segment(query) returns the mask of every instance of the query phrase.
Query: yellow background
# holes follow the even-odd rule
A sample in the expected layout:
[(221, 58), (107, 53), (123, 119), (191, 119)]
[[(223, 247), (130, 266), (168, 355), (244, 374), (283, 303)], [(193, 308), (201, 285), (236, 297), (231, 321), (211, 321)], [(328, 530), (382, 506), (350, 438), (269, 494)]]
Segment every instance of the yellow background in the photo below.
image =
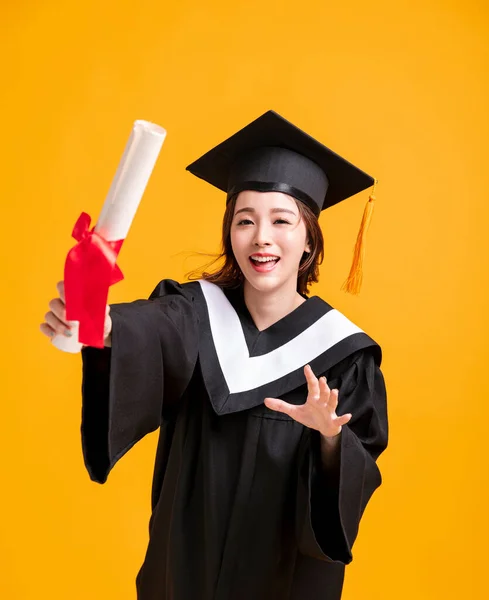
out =
[(111, 302), (146, 297), (160, 278), (180, 278), (200, 261), (186, 260), (183, 252), (217, 250), (224, 196), (184, 171), (184, 167), (207, 149), (271, 107), (380, 180), (368, 244), (364, 287), (358, 299), (339, 291), (348, 271), (367, 191), (331, 209), (320, 218), (327, 244), (321, 282), (314, 289), (382, 344), (389, 403), (391, 445), (379, 462), (385, 481), (367, 508), (346, 578), (344, 600), (486, 598), (489, 526), (488, 409), (488, 268), (489, 10), (484, 0), (309, 2), (253, 0), (230, 2), (87, 1), (83, 3), (18, 1), (1, 5), (0, 50), (2, 65), (2, 188), (0, 249), (2, 262), (1, 429), (0, 597), (11, 600), (58, 599), (124, 600), (135, 598), (134, 580), (145, 553), (156, 433), (144, 439), (117, 465), (105, 487), (89, 481), (82, 462), (80, 439), (80, 358), (56, 351), (38, 329), (61, 274), (72, 227), (82, 209), (97, 217), (135, 119), (153, 120), (168, 129), (168, 137), (119, 260), (126, 279), (111, 290)]

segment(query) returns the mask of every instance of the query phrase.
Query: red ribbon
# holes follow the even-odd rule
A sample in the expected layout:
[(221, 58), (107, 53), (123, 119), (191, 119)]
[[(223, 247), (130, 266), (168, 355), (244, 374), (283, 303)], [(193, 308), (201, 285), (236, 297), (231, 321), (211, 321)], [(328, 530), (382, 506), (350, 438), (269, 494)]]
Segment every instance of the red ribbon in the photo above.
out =
[(87, 213), (82, 213), (75, 224), (72, 235), (78, 242), (68, 253), (65, 264), (64, 275), (67, 320), (74, 320), (79, 321), (79, 343), (99, 348), (104, 348), (104, 326), (107, 300), (109, 287), (122, 280), (124, 276), (116, 263), (117, 258), (124, 240), (109, 242), (93, 230), (89, 230), (91, 218)]

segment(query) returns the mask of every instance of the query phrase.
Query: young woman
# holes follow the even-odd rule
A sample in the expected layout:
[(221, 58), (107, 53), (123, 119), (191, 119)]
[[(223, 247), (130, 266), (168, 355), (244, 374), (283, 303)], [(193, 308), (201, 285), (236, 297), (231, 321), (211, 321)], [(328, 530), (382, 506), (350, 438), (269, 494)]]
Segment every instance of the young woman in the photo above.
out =
[[(139, 600), (338, 600), (341, 596), (345, 565), (352, 561), (352, 548), (367, 501), (382, 481), (376, 460), (387, 445), (386, 391), (380, 367), (381, 350), (374, 340), (318, 296), (307, 297), (308, 284), (316, 282), (324, 245), (317, 218), (321, 210), (371, 185), (373, 180), (271, 110), (189, 166), (188, 170), (228, 193), (223, 225), (223, 267), (217, 272), (183, 284), (163, 279), (148, 299), (112, 306), (106, 320), (106, 349), (83, 348), (82, 442), (85, 461), (91, 479), (103, 484), (115, 463), (146, 433), (160, 429), (153, 481), (149, 547), (136, 581)], [(59, 299), (53, 300), (41, 330), (48, 335), (65, 330), (62, 285)]]

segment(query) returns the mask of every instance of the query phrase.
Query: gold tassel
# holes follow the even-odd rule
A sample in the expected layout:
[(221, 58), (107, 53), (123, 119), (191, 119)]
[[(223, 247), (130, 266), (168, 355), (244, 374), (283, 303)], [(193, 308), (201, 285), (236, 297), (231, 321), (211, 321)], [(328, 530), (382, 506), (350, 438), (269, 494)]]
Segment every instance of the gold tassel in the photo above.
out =
[(363, 277), (363, 264), (365, 255), (366, 237), (373, 213), (375, 199), (375, 187), (378, 182), (375, 178), (374, 184), (367, 203), (365, 207), (360, 229), (357, 237), (351, 269), (348, 277), (342, 286), (341, 290), (355, 295), (359, 294), (361, 288)]

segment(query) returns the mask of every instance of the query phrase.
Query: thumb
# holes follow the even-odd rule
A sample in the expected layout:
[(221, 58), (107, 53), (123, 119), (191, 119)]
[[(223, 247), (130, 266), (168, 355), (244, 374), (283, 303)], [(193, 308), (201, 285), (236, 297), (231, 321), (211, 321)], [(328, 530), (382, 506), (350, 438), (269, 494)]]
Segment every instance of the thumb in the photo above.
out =
[(65, 303), (65, 290), (64, 281), (59, 281), (56, 285), (56, 286), (59, 296), (63, 303)]
[(266, 407), (272, 410), (286, 414), (292, 417), (294, 411), (298, 408), (294, 405), (292, 405), (279, 399), (271, 398), (265, 398), (264, 403)]

